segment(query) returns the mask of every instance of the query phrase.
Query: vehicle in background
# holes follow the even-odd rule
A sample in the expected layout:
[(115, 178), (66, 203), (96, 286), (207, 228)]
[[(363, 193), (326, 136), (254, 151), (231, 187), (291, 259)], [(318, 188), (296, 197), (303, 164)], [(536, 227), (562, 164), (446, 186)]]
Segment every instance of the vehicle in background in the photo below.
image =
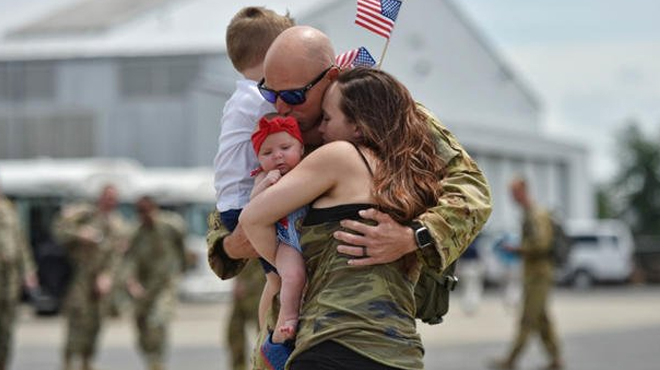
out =
[(188, 247), (196, 257), (195, 267), (185, 274), (181, 287), (181, 297), (193, 299), (216, 299), (229, 296), (232, 283), (219, 280), (208, 267), (205, 241), (206, 217), (214, 205), (212, 170), (204, 168), (160, 169), (146, 168), (134, 160), (97, 158), (77, 159), (41, 159), (0, 160), (0, 185), (5, 193), (15, 204), (37, 264), (41, 288), (40, 296), (35, 302), (35, 310), (39, 315), (57, 314), (68, 285), (71, 269), (65, 250), (54, 241), (50, 230), (54, 219), (64, 205), (81, 200), (94, 200), (104, 185), (111, 183), (118, 187), (120, 200), (120, 210), (130, 221), (136, 221), (133, 204), (139, 195), (150, 195), (163, 207), (180, 213), (188, 223), (189, 235), (186, 241)]
[(614, 282), (619, 283), (628, 281), (634, 271), (634, 241), (630, 229), (624, 222), (612, 219), (606, 220), (570, 220), (565, 223), (564, 229), (572, 244), (568, 260), (565, 267), (557, 271), (557, 282), (564, 284), (570, 284), (577, 288), (587, 288), (596, 283)]
[[(72, 270), (65, 250), (55, 242), (51, 234), (51, 226), (54, 219), (65, 204), (83, 199), (94, 199), (106, 183), (114, 183), (119, 190), (120, 195), (126, 194), (133, 185), (133, 181), (142, 170), (142, 166), (134, 160), (93, 158), (87, 159), (42, 159), (0, 160), (0, 186), (7, 197), (11, 199), (16, 207), (25, 233), (37, 265), (40, 284), (40, 291), (32, 295), (37, 313), (45, 315), (57, 313), (67, 289)], [(130, 207), (124, 205), (120, 209), (125, 213), (131, 212)]]

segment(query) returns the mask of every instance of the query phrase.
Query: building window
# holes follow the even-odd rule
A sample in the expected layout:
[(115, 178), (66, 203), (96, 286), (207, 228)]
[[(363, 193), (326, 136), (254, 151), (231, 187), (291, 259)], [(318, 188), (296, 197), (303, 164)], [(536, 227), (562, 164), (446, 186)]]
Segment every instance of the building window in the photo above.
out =
[(95, 126), (95, 119), (92, 113), (82, 111), (78, 112), (56, 112), (40, 114), (23, 114), (8, 116), (0, 116), (0, 158), (26, 158), (42, 156), (55, 157), (86, 157), (94, 155)]
[(0, 100), (10, 101), (14, 102), (19, 101), (48, 100), (53, 98), (55, 94), (55, 68), (53, 62), (40, 62), (14, 62), (0, 63)]
[(129, 97), (168, 96), (175, 96), (183, 94), (188, 90), (197, 77), (199, 70), (199, 57), (160, 57), (158, 58), (142, 58), (120, 59), (120, 90), (123, 95)]

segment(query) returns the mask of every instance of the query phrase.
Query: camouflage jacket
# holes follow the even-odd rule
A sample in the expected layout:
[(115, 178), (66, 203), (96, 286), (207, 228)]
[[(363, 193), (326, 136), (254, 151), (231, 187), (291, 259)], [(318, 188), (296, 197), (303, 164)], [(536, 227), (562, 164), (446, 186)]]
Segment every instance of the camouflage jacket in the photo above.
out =
[(185, 237), (187, 233), (185, 221), (176, 213), (164, 211), (159, 211), (152, 228), (141, 224), (132, 236), (130, 246), (125, 258), (125, 264), (126, 274), (133, 276), (145, 289), (145, 296), (141, 301), (149, 302), (156, 298), (158, 294), (168, 289), (173, 290), (185, 266)]
[(519, 252), (522, 258), (524, 275), (527, 279), (535, 276), (548, 278), (552, 278), (553, 266), (550, 250), (553, 236), (553, 229), (550, 214), (545, 210), (537, 206), (532, 206), (524, 212), (521, 237), (521, 244)]
[(9, 272), (9, 269), (20, 272), (23, 275), (35, 272), (35, 264), (28, 244), (26, 241), (25, 236), (21, 227), (18, 215), (11, 202), (3, 196), (0, 196), (0, 268)]
[[(100, 274), (105, 273), (113, 277), (118, 270), (122, 253), (126, 248), (129, 227), (125, 220), (117, 212), (105, 216), (99, 213), (94, 205), (83, 203), (70, 205), (64, 208), (53, 223), (52, 229), (55, 240), (66, 248), (74, 270), (73, 277), (69, 288), (68, 305), (74, 305), (93, 298), (95, 293), (95, 280)], [(81, 239), (81, 233), (85, 230), (93, 230), (98, 237), (94, 242), (86, 242)]]
[[(420, 105), (428, 117), (428, 121), (436, 133), (440, 156), (446, 164), (441, 174), (438, 174), (440, 186), (442, 186), (443, 192), (436, 207), (430, 209), (419, 217), (420, 221), (429, 229), (435, 241), (435, 248), (425, 248), (422, 261), (434, 270), (440, 271), (459, 257), (474, 239), (486, 222), (491, 212), (490, 190), (485, 177), (477, 165), (449, 131), (430, 112)], [(222, 279), (233, 278), (243, 267), (246, 260), (233, 260), (226, 255), (222, 247), (223, 238), (230, 234), (220, 221), (219, 214), (215, 212), (209, 215), (209, 229), (207, 234), (208, 262), (213, 271)]]

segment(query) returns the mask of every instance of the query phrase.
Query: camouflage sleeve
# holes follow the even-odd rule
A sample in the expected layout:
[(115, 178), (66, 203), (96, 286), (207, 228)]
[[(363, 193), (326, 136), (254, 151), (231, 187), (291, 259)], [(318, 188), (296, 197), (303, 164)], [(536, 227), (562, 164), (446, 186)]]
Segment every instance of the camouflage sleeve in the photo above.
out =
[(224, 238), (231, 234), (229, 230), (221, 223), (220, 214), (216, 209), (207, 217), (208, 229), (206, 237), (207, 245), (207, 255), (209, 265), (214, 273), (223, 280), (233, 278), (241, 272), (248, 260), (246, 259), (237, 260), (229, 257), (224, 250), (223, 245)]
[(186, 246), (185, 241), (188, 227), (185, 220), (179, 215), (177, 213), (165, 211), (161, 211), (161, 215), (164, 222), (168, 226), (171, 231), (172, 242), (176, 249), (178, 256), (178, 260), (180, 264), (180, 271), (184, 273), (187, 267)]
[(552, 234), (553, 232), (551, 219), (548, 212), (538, 209), (533, 209), (528, 217), (530, 218), (529, 223), (529, 227), (525, 228), (520, 253), (524, 256), (531, 259), (542, 258), (547, 258), (549, 249), (552, 241)]
[(17, 237), (20, 244), (21, 260), (21, 267), (23, 275), (33, 274), (36, 273), (36, 267), (30, 245), (29, 244), (22, 229), (21, 230), (20, 225), (17, 230)]
[(63, 246), (67, 246), (76, 240), (79, 227), (86, 219), (92, 217), (93, 210), (85, 205), (69, 205), (63, 209), (61, 213), (57, 216), (52, 226), (52, 233), (56, 241)]
[(430, 268), (440, 271), (459, 257), (481, 230), (491, 213), (491, 200), (490, 189), (485, 177), (477, 165), (449, 131), (430, 113), (426, 111), (437, 135), (440, 155), (446, 164), (441, 177), (442, 194), (438, 201), (438, 205), (430, 209), (419, 217), (420, 221), (428, 228), (435, 241), (435, 249), (427, 248), (423, 251), (423, 259)]

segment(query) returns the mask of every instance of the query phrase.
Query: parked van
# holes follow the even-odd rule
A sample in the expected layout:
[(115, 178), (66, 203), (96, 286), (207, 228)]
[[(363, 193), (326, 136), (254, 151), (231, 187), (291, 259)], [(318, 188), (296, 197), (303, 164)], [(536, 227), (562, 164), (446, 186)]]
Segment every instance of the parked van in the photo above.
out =
[(630, 277), (634, 268), (634, 241), (629, 227), (622, 221), (611, 219), (607, 220), (571, 220), (566, 222), (564, 226), (565, 232), (572, 242), (571, 250), (567, 264), (563, 269), (557, 272), (558, 282), (570, 284), (578, 288), (587, 288), (597, 282), (626, 282)]

